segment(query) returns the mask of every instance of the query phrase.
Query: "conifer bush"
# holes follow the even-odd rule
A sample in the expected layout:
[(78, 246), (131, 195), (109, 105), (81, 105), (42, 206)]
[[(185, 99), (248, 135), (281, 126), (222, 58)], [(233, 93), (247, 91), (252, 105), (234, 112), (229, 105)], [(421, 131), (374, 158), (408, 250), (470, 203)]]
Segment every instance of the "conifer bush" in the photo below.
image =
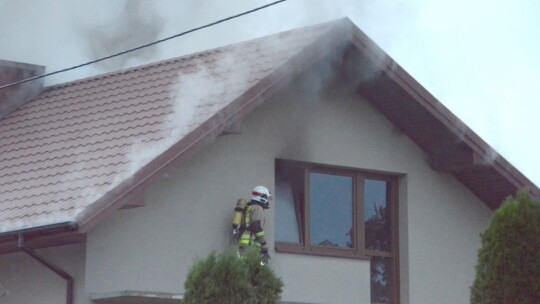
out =
[(188, 275), (185, 285), (185, 296), (182, 302), (184, 304), (212, 304), (216, 303), (231, 304), (269, 304), (278, 303), (282, 291), (283, 285), (281, 279), (277, 278), (272, 270), (266, 265), (261, 265), (259, 252), (251, 251), (239, 259), (235, 251), (226, 251), (221, 253), (212, 252), (206, 259), (196, 262)]
[(540, 304), (540, 201), (534, 199), (525, 191), (521, 191), (514, 197), (509, 197), (495, 213), (486, 231), (481, 234), (482, 245), (479, 251), (476, 269), (476, 277), (471, 289), (471, 304)]

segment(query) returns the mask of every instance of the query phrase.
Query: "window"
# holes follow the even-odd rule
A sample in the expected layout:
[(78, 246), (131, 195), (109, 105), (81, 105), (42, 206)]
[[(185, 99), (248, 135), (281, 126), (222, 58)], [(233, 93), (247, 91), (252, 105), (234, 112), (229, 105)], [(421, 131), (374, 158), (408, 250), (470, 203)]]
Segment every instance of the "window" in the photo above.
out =
[(368, 258), (371, 262), (371, 291), (372, 303), (398, 303), (398, 270), (397, 193), (397, 176), (290, 161), (276, 159), (276, 200), (275, 204), (276, 214), (276, 251), (283, 252), (332, 256), (351, 258)]

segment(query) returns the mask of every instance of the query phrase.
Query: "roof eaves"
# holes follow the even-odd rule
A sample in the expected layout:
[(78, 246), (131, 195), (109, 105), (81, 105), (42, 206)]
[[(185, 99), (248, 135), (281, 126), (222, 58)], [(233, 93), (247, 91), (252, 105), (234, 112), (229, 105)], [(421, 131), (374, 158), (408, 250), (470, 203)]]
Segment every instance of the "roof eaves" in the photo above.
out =
[(407, 91), (434, 116), (473, 150), (478, 156), (481, 161), (492, 167), (503, 176), (517, 188), (529, 187), (533, 194), (540, 195), (540, 189), (498, 153), (478, 135), (442, 104), (422, 86), (415, 81), (412, 77), (396, 64), (391, 64), (392, 70), (386, 69), (390, 77), (396, 81), (401, 87)]
[(490, 146), (479, 136), (467, 126), (413, 78), (398, 64), (380, 48), (366, 35), (359, 28), (353, 28), (353, 44), (377, 65), (386, 76), (393, 81), (404, 90), (419, 104), (445, 126), (449, 130), (477, 154), (478, 159), (482, 160), (484, 164), (495, 169), (500, 174), (518, 189), (524, 188), (528, 188), (534, 196), (540, 197), (540, 189), (504, 158), (500, 155), (493, 156), (495, 150)]
[(19, 237), (23, 236), (30, 247), (35, 249), (39, 248), (80, 242), (85, 239), (85, 235), (78, 232), (78, 224), (74, 222), (63, 222), (54, 224), (29, 228), (10, 231), (0, 233), (0, 254), (4, 254), (19, 251), (18, 245)]

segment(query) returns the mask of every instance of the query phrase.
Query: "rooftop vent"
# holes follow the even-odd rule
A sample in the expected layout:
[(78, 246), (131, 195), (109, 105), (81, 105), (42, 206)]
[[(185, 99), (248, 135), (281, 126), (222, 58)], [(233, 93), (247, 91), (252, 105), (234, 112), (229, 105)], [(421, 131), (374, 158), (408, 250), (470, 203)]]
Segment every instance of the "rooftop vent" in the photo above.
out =
[[(28, 102), (34, 97), (38, 95), (44, 89), (43, 78), (34, 80), (0, 89), (0, 120), (24, 104)], [(36, 76), (43, 75), (45, 71), (45, 67), (41, 66), (10, 61), (0, 60), (0, 87), (12, 83)]]

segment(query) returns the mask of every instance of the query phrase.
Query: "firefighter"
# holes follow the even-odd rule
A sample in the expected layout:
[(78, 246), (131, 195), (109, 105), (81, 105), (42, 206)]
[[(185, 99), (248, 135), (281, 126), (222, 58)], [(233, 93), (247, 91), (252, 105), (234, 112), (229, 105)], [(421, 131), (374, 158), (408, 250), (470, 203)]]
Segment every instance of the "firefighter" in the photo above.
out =
[(264, 214), (264, 209), (269, 209), (271, 194), (267, 187), (261, 186), (256, 186), (252, 192), (251, 199), (248, 203), (245, 212), (244, 221), (245, 229), (240, 237), (239, 244), (239, 250), (241, 254), (249, 247), (255, 247), (261, 252), (262, 262), (266, 263), (269, 259), (267, 243), (265, 237), (264, 225), (265, 221)]

